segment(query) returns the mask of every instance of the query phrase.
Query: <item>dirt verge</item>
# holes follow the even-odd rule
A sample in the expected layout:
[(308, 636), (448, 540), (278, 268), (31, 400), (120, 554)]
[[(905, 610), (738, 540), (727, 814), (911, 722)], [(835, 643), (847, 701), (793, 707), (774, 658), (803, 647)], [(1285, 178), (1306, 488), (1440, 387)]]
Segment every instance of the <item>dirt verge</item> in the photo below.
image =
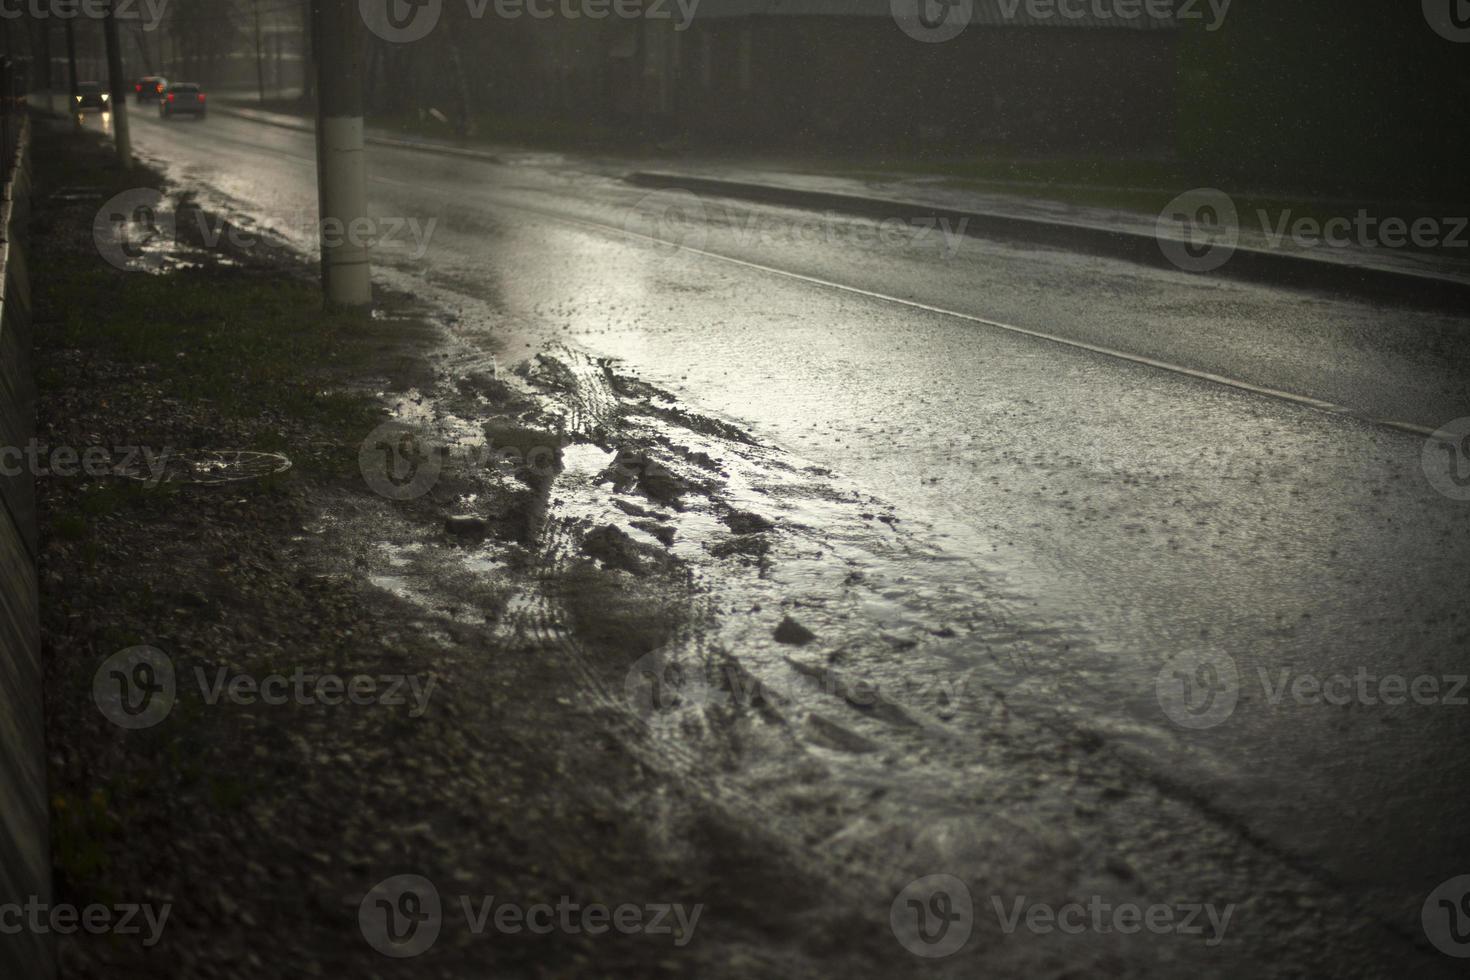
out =
[[(638, 725), (587, 690), (612, 690), (631, 664), (703, 615), (679, 562), (658, 547), (672, 539), (665, 510), (692, 484), (651, 464), (646, 451), (609, 442), (616, 481), (647, 492), (649, 543), (547, 515), (563, 447), (613, 439), (593, 411), (556, 416), (535, 398), (535, 367), (516, 379), (434, 363), (435, 330), (406, 297), (384, 296), (375, 317), (322, 314), (308, 263), (275, 246), (218, 250), (115, 226), (146, 271), (120, 269), (98, 245), (96, 214), (120, 192), (153, 187), (179, 207), (183, 193), (148, 173), (117, 174), (104, 146), (42, 122), (34, 229), (38, 344), (44, 633), (57, 901), (167, 907), (160, 935), (69, 935), (61, 944), (66, 977), (475, 976), (827, 974), (836, 961), (858, 966), (877, 945), (860, 925), (816, 921), (790, 907), (816, 908), (827, 885), (779, 840), (741, 823), (654, 763)], [(512, 903), (701, 908), (698, 922), (638, 931), (474, 934), (459, 898)], [(383, 956), (362, 926), (374, 886), (405, 874), (432, 881), (443, 902), (441, 937), (412, 960)], [(416, 418), (430, 391), (481, 428), (432, 447), (386, 444), (387, 489), (373, 486), (374, 431)], [(393, 468), (486, 448), (518, 451), (490, 465), (448, 466), (422, 494), (402, 494)], [(255, 452), (249, 480), (190, 482), (217, 466)], [(574, 641), (579, 660), (556, 655)]]

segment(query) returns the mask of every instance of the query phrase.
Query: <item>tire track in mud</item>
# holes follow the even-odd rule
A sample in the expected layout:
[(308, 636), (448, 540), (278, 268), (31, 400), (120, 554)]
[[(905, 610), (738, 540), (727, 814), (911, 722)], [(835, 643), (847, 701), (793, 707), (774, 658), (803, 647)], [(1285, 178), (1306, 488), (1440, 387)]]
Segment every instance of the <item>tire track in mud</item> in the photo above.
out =
[[(536, 587), (517, 602), (511, 618), (518, 634), (560, 654), (582, 680), (586, 691), (626, 735), (628, 748), (649, 768), (678, 776), (683, 783), (699, 787), (704, 798), (747, 820), (750, 825), (778, 830), (777, 837), (787, 844), (801, 840), (803, 829), (729, 779), (721, 778), (710, 760), (680, 739), (670, 737), (631, 710), (626, 691), (614, 691), (605, 681), (606, 665), (575, 635), (565, 603), (559, 598), (568, 566), (585, 559), (571, 518), (551, 516), (542, 529), (541, 560), (531, 578)], [(544, 374), (530, 378), (548, 398), (564, 407), (567, 437), (577, 443), (616, 442), (628, 405), (614, 392), (610, 366), (565, 348), (553, 349), (537, 356)], [(673, 588), (686, 611), (686, 623), (676, 644), (701, 660), (715, 655), (700, 628), (717, 614), (710, 596), (701, 593), (693, 581), (668, 577), (660, 583)], [(846, 866), (845, 875), (868, 877), (876, 888), (885, 881), (884, 864), (874, 854), (865, 867)], [(825, 862), (815, 862), (805, 870), (817, 877), (830, 878), (833, 869)], [(554, 484), (553, 494), (565, 488)], [(804, 852), (795, 848), (793, 858)]]
[[(1129, 781), (1139, 779), (1216, 837), (1215, 846), (1257, 852), (1284, 890), (1326, 901), (1341, 885), (1314, 865), (1274, 846), (1179, 777), (1125, 757), (1094, 724), (1067, 711), (1039, 711), (1044, 700), (1067, 700), (1055, 685), (1030, 702), (1016, 695), (1037, 681), (1028, 657), (1067, 642), (1086, 650), (1086, 639), (1061, 628), (1025, 622), (1008, 610), (1003, 595), (984, 602), (967, 635), (945, 638), (1018, 650), (1002, 677), (967, 675), (982, 690), (991, 710), (971, 715), (959, 704), (936, 719), (932, 706), (884, 696), (859, 701), (850, 696), (868, 662), (853, 673), (785, 655), (750, 664), (728, 652), (748, 646), (714, 639), (706, 632), (722, 618), (722, 598), (711, 584), (720, 563), (694, 560), (688, 582), (672, 582), (690, 609), (689, 624), (659, 658), (744, 677), (761, 724), (776, 725), (782, 738), (763, 747), (784, 757), (786, 773), (771, 774), (760, 759), (720, 758), (740, 717), (724, 732), (709, 718), (730, 701), (716, 693), (714, 706), (700, 698), (671, 718), (638, 717), (630, 703), (630, 692), (610, 690), (596, 655), (578, 640), (556, 591), (562, 568), (581, 558), (576, 521), (563, 515), (547, 520), (539, 594), (520, 621), (567, 657), (598, 702), (636, 741), (644, 764), (675, 773), (732, 813), (774, 832), (798, 853), (811, 848), (810, 870), (820, 875), (862, 879), (877, 891), (911, 877), (966, 863), (956, 854), (933, 853), (928, 863), (914, 840), (892, 834), (899, 821), (858, 813), (829, 835), (813, 839), (813, 824), (791, 813), (792, 795), (780, 793), (782, 781), (804, 771), (803, 762), (815, 751), (823, 755), (827, 777), (840, 759), (847, 771), (836, 777), (874, 791), (900, 784), (913, 796), (932, 799), (934, 813), (963, 800), (965, 794), (923, 792), (920, 784), (947, 786), (954, 774), (1011, 763), (1036, 751), (1026, 743), (1050, 737), (1062, 748), (1047, 761), (1073, 769), (1078, 781), (1069, 789), (1082, 806), (1102, 806)], [(690, 458), (714, 459), (726, 481), (704, 497), (708, 511), (758, 515), (769, 528), (794, 542), (790, 549), (838, 559), (829, 541), (846, 536), (855, 553), (838, 562), (844, 567), (942, 560), (884, 521), (858, 521), (857, 530), (836, 519), (813, 528), (784, 518), (779, 509), (761, 508), (753, 474), (783, 472), (786, 493), (824, 498), (838, 511), (877, 506), (826, 484), (824, 471), (802, 468), (747, 439), (730, 440), (726, 424), (676, 410), (672, 395), (616, 375), (611, 365), (565, 347), (553, 347), (537, 356), (545, 374), (532, 370), (526, 378), (563, 407), (569, 436), (613, 451), (627, 440), (664, 450), (660, 463), (682, 476)], [(1071, 854), (1042, 827), (990, 807), (987, 839), (1006, 848), (1007, 861), (1022, 869), (1018, 886), (1047, 878), (1062, 893), (1083, 864), (1107, 865), (1107, 853)], [(782, 664), (817, 682), (814, 697), (786, 697), (769, 670)], [(924, 760), (904, 781), (863, 760), (895, 751), (900, 758)], [(901, 671), (916, 669), (902, 640), (891, 647)], [(1407, 931), (1378, 918), (1377, 925), (1400, 941), (1415, 943)], [(1178, 825), (1154, 813), (1155, 834), (1181, 831)], [(690, 523), (691, 506), (673, 514), (681, 534)], [(1361, 911), (1339, 899), (1343, 922)], [(764, 579), (770, 559), (762, 552), (756, 576)], [(955, 588), (945, 601), (974, 603)], [(1000, 753), (976, 751), (985, 742), (1000, 743)], [(992, 864), (976, 871), (1014, 877)], [(704, 739), (704, 754), (690, 744), (695, 734)], [(871, 524), (887, 525), (885, 534), (871, 534)], [(882, 587), (865, 582), (859, 572), (858, 589)], [(570, 490), (559, 480), (552, 494)], [(797, 716), (807, 710), (805, 729)]]
[[(1387, 930), (1400, 945), (1411, 936), (1361, 909), (1310, 868), (1240, 831), (1185, 779), (1124, 756), (1093, 720), (1065, 709), (1070, 682), (1054, 684), (1056, 651), (1076, 642), (1069, 656), (1084, 660), (1085, 637), (1012, 614), (1009, 595), (977, 586), (969, 563), (954, 584), (941, 581), (948, 558), (874, 501), (841, 489), (831, 474), (680, 408), (672, 397), (569, 347), (547, 347), (512, 377), (524, 397), (515, 424), (557, 433), (564, 457), (557, 477), (540, 488), (546, 507), (535, 520), (535, 540), (478, 551), (429, 546), (431, 557), (464, 567), (424, 569), (424, 587), (405, 597), (436, 610), (470, 577), (488, 577), (514, 594), (498, 623), (508, 647), (544, 649), (566, 672), (586, 709), (653, 781), (679, 787), (673, 798), (633, 793), (666, 845), (718, 862), (731, 830), (768, 870), (780, 868), (822, 891), (822, 899), (791, 907), (833, 935), (852, 917), (879, 924), (902, 885), (930, 873), (952, 873), (993, 895), (1027, 895), (1059, 905), (1084, 888), (1117, 890), (1122, 901), (1183, 895), (1201, 898), (1267, 895), (1263, 929), (1245, 940), (1309, 971), (1327, 954), (1291, 939), (1306, 930), (1325, 939), (1345, 976), (1383, 973), (1384, 953), (1363, 937)], [(660, 594), (680, 611), (676, 628), (653, 650), (658, 662), (721, 678), (698, 696), (650, 711), (625, 680), (638, 652), (589, 641), (576, 604), (588, 581), (616, 582), (618, 593)], [(399, 407), (405, 417), (457, 439), (506, 415), (502, 406), (466, 400), (457, 380), (492, 367), (494, 359), (462, 350), (439, 358), (440, 380)], [(865, 680), (898, 692), (906, 675), (946, 668), (969, 672), (963, 698), (942, 714), (931, 701), (849, 698), (850, 687)], [(590, 534), (609, 523), (622, 529), (644, 565), (640, 576), (605, 569), (588, 580)], [(1025, 970), (1036, 950), (980, 919), (971, 952)], [(807, 647), (781, 646), (771, 636), (776, 613), (788, 604), (819, 636)], [(628, 459), (652, 463), (685, 491), (675, 499), (643, 494), (642, 470)], [(767, 541), (765, 549), (716, 554), (722, 545), (745, 537)], [(645, 523), (675, 532), (668, 546), (635, 525)], [(935, 610), (962, 608), (966, 615), (933, 622)], [(451, 489), (463, 493), (490, 488), (470, 480)], [(752, 517), (767, 531), (737, 534)], [(793, 689), (792, 673), (820, 682)], [(975, 960), (957, 956), (955, 976)], [(763, 922), (757, 908), (740, 922)]]
[[(504, 583), (514, 594), (498, 621), (508, 646), (544, 650), (564, 667), (585, 705), (641, 769), (678, 788), (678, 806), (655, 800), (658, 833), (674, 848), (733, 827), (769, 861), (822, 888), (824, 900), (796, 908), (820, 922), (882, 921), (893, 896), (910, 880), (942, 870), (998, 895), (1050, 896), (1056, 904), (1101, 881), (1124, 896), (1268, 894), (1274, 958), (1312, 965), (1322, 956), (1289, 941), (1294, 930), (1312, 929), (1357, 964), (1342, 975), (1372, 975), (1382, 956), (1353, 929), (1365, 918), (1327, 882), (1231, 826), (1180, 786), (1171, 789), (1116, 751), (1085, 717), (1041, 710), (1068, 690), (1049, 685), (1050, 651), (1083, 639), (1060, 627), (1013, 617), (1005, 594), (977, 595), (973, 578), (936, 586), (916, 572), (949, 562), (874, 501), (840, 489), (825, 471), (728, 433), (729, 424), (690, 414), (660, 390), (617, 374), (613, 366), (566, 348), (548, 347), (514, 376), (527, 398), (517, 423), (557, 432), (564, 457), (525, 555)], [(680, 703), (649, 705), (626, 681), (634, 655), (613, 642), (589, 642), (576, 606), (589, 581), (614, 582), (619, 593), (662, 597), (680, 612), (670, 633), (654, 648), (656, 673), (666, 664), (721, 678)], [(900, 692), (905, 673), (973, 667), (982, 654), (996, 670), (966, 674), (974, 689), (942, 713), (932, 701), (850, 698), (852, 686), (867, 680)], [(424, 425), (461, 435), (476, 426), (476, 405), (455, 400), (455, 385), (442, 377), (433, 393), (402, 409)], [(590, 534), (608, 523), (624, 529), (642, 574), (604, 570), (588, 580)], [(1035, 950), (1006, 938), (990, 924), (973, 939), (972, 952), (1023, 968)], [(820, 637), (806, 648), (776, 644), (770, 632), (787, 600)], [(653, 462), (686, 492), (673, 499), (642, 494), (640, 469), (620, 473), (619, 458)], [(436, 568), (414, 600), (432, 606), (456, 585)], [(483, 355), (458, 354), (439, 363), (461, 378), (491, 364)], [(969, 612), (913, 641), (936, 609), (961, 607)], [(766, 540), (765, 549), (716, 554), (724, 544), (746, 537)], [(498, 567), (483, 554), (464, 553), (481, 577)], [(1195, 859), (1184, 863), (1164, 841), (1186, 842)], [(653, 538), (638, 523), (673, 531), (673, 545)], [(795, 689), (783, 676), (794, 674), (820, 682)], [(956, 976), (975, 960), (957, 956)], [(1110, 872), (1122, 855), (1128, 874)]]
[[(756, 785), (739, 775), (746, 764), (768, 771), (758, 760), (730, 758), (731, 730), (749, 717), (776, 727), (778, 745), (788, 770), (806, 770), (813, 732), (827, 742), (825, 756), (873, 753), (903, 730), (921, 731), (927, 741), (945, 734), (916, 707), (879, 697), (868, 710), (875, 718), (863, 735), (844, 713), (843, 679), (816, 684), (816, 705), (799, 703), (762, 675), (768, 665), (836, 678), (827, 668), (795, 667), (786, 655), (752, 670), (730, 653), (731, 644), (711, 642), (705, 630), (720, 617), (720, 599), (709, 583), (723, 572), (706, 553), (705, 567), (685, 582), (666, 580), (688, 607), (689, 628), (656, 655), (660, 661), (691, 665), (694, 671), (736, 672), (747, 685), (740, 699), (716, 690), (720, 708), (734, 701), (738, 709), (723, 730), (709, 719), (711, 705), (701, 696), (666, 713), (636, 712), (631, 690), (613, 691), (604, 680), (605, 666), (577, 637), (565, 607), (557, 595), (566, 566), (582, 559), (574, 518), (552, 516), (544, 528), (537, 592), (517, 605), (516, 622), (521, 632), (554, 648), (572, 663), (593, 697), (639, 739), (645, 763), (700, 786), (707, 798), (754, 825), (773, 830), (796, 851), (828, 844), (827, 854), (807, 861), (820, 876), (860, 877), (881, 891), (929, 869), (901, 859), (892, 844), (844, 834), (840, 826), (814, 838), (812, 824), (765, 800), (792, 801), (761, 792), (791, 776), (764, 771)], [(825, 484), (825, 472), (807, 473), (746, 437), (729, 440), (734, 427), (672, 408), (675, 399), (641, 383), (616, 378), (610, 366), (564, 347), (541, 352), (527, 379), (564, 408), (567, 437), (613, 448), (630, 441), (645, 449), (657, 445), (668, 453), (657, 463), (695, 486), (701, 476), (677, 452), (681, 440), (695, 445), (683, 455), (708, 459), (724, 450), (721, 463), (743, 460), (747, 468), (780, 471), (786, 492), (823, 501), (827, 517), (837, 510), (852, 510), (850, 537), (857, 539), (871, 534), (869, 524), (884, 528), (892, 546), (908, 560), (926, 559), (884, 520), (860, 509), (879, 506)], [(743, 494), (737, 505), (719, 490), (690, 496), (705, 499), (677, 509), (681, 531), (696, 522), (706, 534), (720, 522), (712, 514), (749, 516), (755, 495)], [(763, 527), (787, 533), (803, 548), (825, 555), (824, 538), (834, 530), (832, 521), (821, 528), (794, 525), (776, 512), (760, 516)], [(955, 762), (945, 759), (928, 778), (941, 786)], [(865, 794), (887, 780), (876, 774), (862, 781)], [(807, 708), (809, 731), (803, 732), (796, 714)], [(606, 499), (606, 493), (592, 486), (588, 496)], [(842, 567), (862, 565), (860, 558), (848, 557)], [(629, 398), (629, 388), (646, 398), (642, 402)], [(554, 486), (553, 495), (568, 489), (563, 481)], [(703, 737), (703, 754), (691, 743)], [(648, 403), (661, 398), (669, 407)], [(764, 554), (756, 565), (764, 573)]]

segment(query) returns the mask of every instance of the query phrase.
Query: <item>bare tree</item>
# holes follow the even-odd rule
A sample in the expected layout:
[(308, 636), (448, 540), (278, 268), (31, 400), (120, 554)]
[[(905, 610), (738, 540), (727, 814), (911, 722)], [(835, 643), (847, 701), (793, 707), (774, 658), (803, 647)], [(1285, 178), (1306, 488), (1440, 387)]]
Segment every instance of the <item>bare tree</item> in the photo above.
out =
[(196, 72), (202, 81), (211, 81), (218, 63), (236, 49), (242, 33), (238, 25), (238, 12), (234, 3), (217, 0), (172, 0), (166, 16), (166, 25), (181, 63), (179, 70)]
[(134, 22), (130, 32), (139, 56), (141, 65), (144, 70), (137, 74), (150, 74), (157, 73), (160, 67), (158, 58), (156, 58), (149, 44), (149, 36), (151, 32), (145, 29), (141, 23)]
[(314, 36), (312, 9), (312, 0), (301, 0), (300, 9), (301, 18), (303, 83), (301, 98), (303, 106), (308, 107), (314, 105), (316, 92), (316, 42)]

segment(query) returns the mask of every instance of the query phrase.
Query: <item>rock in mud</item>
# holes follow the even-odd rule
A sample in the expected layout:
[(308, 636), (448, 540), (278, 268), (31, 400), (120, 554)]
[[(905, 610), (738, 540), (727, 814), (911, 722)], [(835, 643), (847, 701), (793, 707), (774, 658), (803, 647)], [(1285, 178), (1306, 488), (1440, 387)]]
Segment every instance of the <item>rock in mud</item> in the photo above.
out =
[(770, 544), (766, 538), (758, 535), (746, 535), (728, 539), (710, 546), (708, 550), (715, 558), (724, 559), (736, 556), (743, 556), (756, 559), (763, 559), (769, 554)]
[(688, 484), (647, 453), (622, 448), (618, 453), (613, 463), (599, 478), (599, 482), (612, 482), (616, 491), (621, 493), (633, 488), (655, 502), (676, 509), (681, 509), (680, 498), (690, 490)]
[(863, 736), (816, 713), (812, 713), (807, 718), (809, 730), (816, 739), (832, 748), (857, 754), (865, 754), (877, 751), (877, 745)]
[(614, 525), (606, 525), (590, 531), (583, 539), (583, 552), (604, 564), (607, 568), (621, 570), (640, 576), (647, 574), (648, 569), (643, 560), (645, 549)]
[(739, 511), (731, 511), (722, 517), (722, 521), (737, 535), (746, 535), (762, 533), (772, 530), (775, 525), (767, 519), (754, 513)]
[(509, 411), (523, 409), (531, 406), (531, 402), (514, 388), (495, 374), (482, 370), (471, 372), (457, 382), (458, 389), (462, 394), (483, 397), (487, 403), (498, 410)]
[(533, 545), (538, 537), (547, 513), (548, 499), (546, 491), (531, 488), (505, 493), (495, 505), (495, 530), (498, 538), (527, 546)]
[(649, 534), (665, 546), (672, 547), (676, 539), (676, 533), (675, 528), (649, 520), (639, 520), (631, 522), (631, 526)]
[(484, 519), (470, 515), (457, 515), (446, 518), (445, 531), (452, 536), (467, 539), (481, 539), (485, 537), (487, 532), (487, 523)]
[(816, 635), (787, 615), (774, 632), (774, 638), (780, 643), (788, 645), (801, 646), (807, 645), (816, 639)]
[(627, 501), (615, 498), (609, 501), (617, 508), (630, 516), (642, 518), (656, 518), (657, 514), (654, 512)]

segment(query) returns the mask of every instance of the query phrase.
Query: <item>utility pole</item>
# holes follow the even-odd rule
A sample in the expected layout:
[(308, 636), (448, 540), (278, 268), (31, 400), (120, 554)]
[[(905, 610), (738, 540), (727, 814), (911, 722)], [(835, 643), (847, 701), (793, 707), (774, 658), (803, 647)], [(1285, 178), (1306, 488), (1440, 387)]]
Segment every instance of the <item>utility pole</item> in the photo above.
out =
[(159, 69), (158, 62), (146, 41), (147, 33), (141, 26), (135, 25), (133, 29), (132, 34), (142, 65), (148, 73), (157, 73)]
[(263, 42), (261, 19), (260, 0), (254, 0), (253, 4), (255, 52), (257, 75), (259, 102), (264, 104), (266, 100)]
[(120, 166), (126, 171), (132, 167), (132, 156), (128, 123), (127, 104), (128, 87), (123, 72), (123, 65), (116, 16), (117, 0), (110, 0), (105, 25), (105, 34), (114, 139)]
[(327, 304), (333, 307), (363, 307), (371, 305), (372, 297), (368, 244), (360, 232), (366, 220), (366, 179), (362, 80), (365, 26), (360, 16), (358, 0), (312, 0), (318, 96), (317, 128), (319, 204), (324, 293)]
[(51, 94), (53, 89), (54, 73), (54, 66), (52, 62), (51, 25), (51, 20), (47, 18), (41, 20), (38, 26), (40, 33), (40, 58), (44, 65), (44, 75), (42, 81), (42, 88), (45, 93), (48, 107), (51, 103)]

